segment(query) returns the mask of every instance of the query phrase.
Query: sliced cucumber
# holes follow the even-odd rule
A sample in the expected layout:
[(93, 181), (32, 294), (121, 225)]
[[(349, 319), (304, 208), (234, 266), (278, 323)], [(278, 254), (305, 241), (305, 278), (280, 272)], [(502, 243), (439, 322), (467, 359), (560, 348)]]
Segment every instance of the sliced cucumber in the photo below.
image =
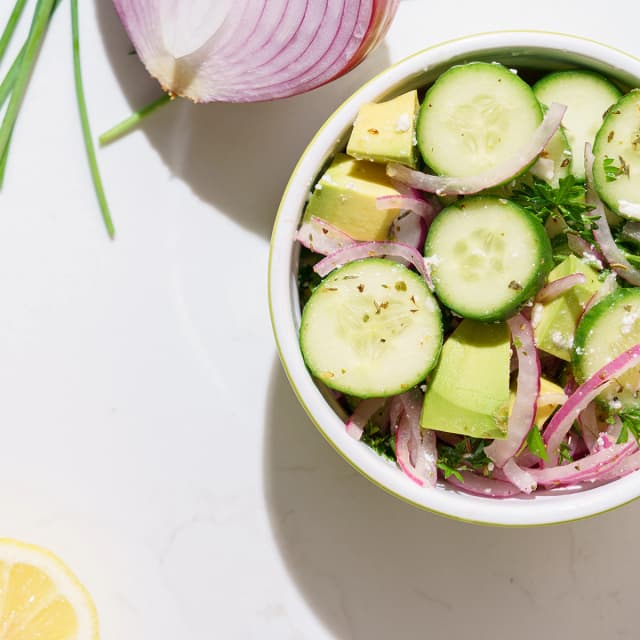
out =
[(423, 278), (398, 263), (384, 259), (371, 258), (352, 262), (334, 271), (318, 285), (303, 310), (300, 333), (301, 350), (306, 364), (312, 374), (332, 388), (361, 398), (390, 396), (401, 393), (422, 381), (435, 364), (442, 345), (442, 325), (440, 309)]
[(553, 265), (550, 242), (541, 223), (534, 217), (513, 202), (498, 197), (481, 196), (461, 200), (443, 210), (432, 223), (425, 246), (425, 255), (431, 265), (432, 277), (436, 293), (443, 303), (461, 316), (486, 321), (504, 319), (531, 297), (542, 283)]
[(634, 89), (623, 97), (609, 110), (595, 139), (594, 150), (594, 184), (601, 198), (611, 210), (629, 219), (640, 220), (640, 89)]
[(584, 148), (585, 142), (593, 143), (597, 132), (601, 125), (603, 116), (607, 109), (618, 100), (621, 94), (618, 88), (600, 74), (585, 70), (570, 70), (556, 72), (545, 76), (534, 85), (533, 90), (540, 103), (549, 106), (553, 101), (567, 106), (567, 110), (563, 118), (563, 124), (571, 149), (573, 160), (571, 169), (577, 180), (584, 181)]
[[(604, 298), (585, 313), (576, 331), (574, 342), (573, 358), (574, 374), (580, 384), (587, 380), (603, 366), (634, 345), (640, 342), (640, 288), (623, 288), (618, 290)], [(618, 378), (600, 395), (600, 399), (611, 404), (615, 409), (640, 406), (640, 369), (635, 367)]]
[(435, 172), (442, 175), (461, 177), (479, 174), (490, 169), (514, 156), (528, 141), (543, 119), (542, 110), (530, 86), (504, 66), (495, 63), (473, 62), (468, 64), (455, 66), (441, 75), (427, 92), (420, 111), (417, 127), (418, 146), (425, 162)]

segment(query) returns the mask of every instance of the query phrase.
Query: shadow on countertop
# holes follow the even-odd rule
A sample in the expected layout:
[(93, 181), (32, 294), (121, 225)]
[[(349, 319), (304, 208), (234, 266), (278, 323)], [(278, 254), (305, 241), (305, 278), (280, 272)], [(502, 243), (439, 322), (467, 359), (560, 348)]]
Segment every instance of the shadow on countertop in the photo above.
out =
[[(309, 140), (334, 109), (364, 82), (389, 65), (389, 53), (383, 45), (347, 76), (306, 94), (278, 101), (249, 104), (222, 104), (194, 105), (185, 100), (177, 100), (149, 117), (141, 127), (174, 176), (186, 182), (197, 196), (252, 232), (269, 239), (278, 204), (290, 173)], [(96, 13), (107, 53), (115, 74), (133, 111), (145, 105), (160, 94), (158, 84), (149, 77), (143, 67), (131, 53), (131, 46), (111, 2), (95, 0)]]
[(418, 510), (384, 493), (357, 473), (333, 451), (304, 413), (288, 384), (280, 364), (276, 360), (271, 373), (264, 438), (264, 486), (266, 505), (278, 547), (294, 584), (331, 637), (340, 639), (489, 638), (512, 638), (537, 640), (541, 637), (636, 638), (635, 574), (639, 563), (633, 551), (640, 518), (637, 503), (587, 521), (536, 529), (499, 529), (461, 523)]

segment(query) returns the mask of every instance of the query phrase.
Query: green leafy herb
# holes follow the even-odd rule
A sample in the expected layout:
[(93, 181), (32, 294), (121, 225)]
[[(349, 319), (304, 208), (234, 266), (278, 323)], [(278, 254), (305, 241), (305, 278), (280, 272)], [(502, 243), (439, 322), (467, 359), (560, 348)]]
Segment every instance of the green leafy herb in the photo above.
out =
[(469, 470), (480, 470), (487, 475), (491, 461), (485, 454), (484, 449), (491, 441), (489, 440), (465, 437), (454, 446), (439, 441), (437, 445), (438, 451), (438, 456), (437, 467), (444, 472), (445, 479), (452, 475), (462, 482), (463, 479), (460, 471)]
[(300, 294), (302, 304), (305, 305), (310, 296), (321, 281), (320, 276), (312, 268), (319, 257), (303, 247), (300, 254), (298, 274), (298, 287)]
[(532, 183), (523, 183), (512, 193), (512, 200), (535, 216), (544, 224), (550, 215), (561, 215), (571, 231), (575, 232), (588, 240), (593, 240), (594, 217), (588, 214), (594, 208), (585, 202), (585, 186), (576, 182), (572, 174), (560, 179), (556, 189), (542, 180), (534, 179)]
[(606, 182), (613, 182), (623, 175), (629, 176), (629, 166), (621, 156), (619, 158), (620, 165), (616, 167), (614, 158), (606, 157), (603, 161), (603, 168), (605, 175)]
[(362, 433), (361, 441), (365, 443), (380, 455), (389, 459), (395, 462), (396, 458), (394, 444), (394, 439), (389, 431), (383, 432), (380, 427), (370, 420)]
[(630, 408), (621, 411), (618, 415), (622, 423), (622, 429), (617, 441), (618, 444), (627, 442), (630, 433), (639, 444), (640, 442), (640, 408)]
[(573, 457), (572, 457), (569, 445), (565, 442), (561, 442), (559, 449), (559, 461), (561, 465), (564, 462), (573, 462)]
[(545, 462), (548, 461), (548, 455), (545, 444), (542, 438), (540, 431), (535, 424), (530, 430), (527, 436), (526, 441), (529, 451), (533, 454), (544, 460)]

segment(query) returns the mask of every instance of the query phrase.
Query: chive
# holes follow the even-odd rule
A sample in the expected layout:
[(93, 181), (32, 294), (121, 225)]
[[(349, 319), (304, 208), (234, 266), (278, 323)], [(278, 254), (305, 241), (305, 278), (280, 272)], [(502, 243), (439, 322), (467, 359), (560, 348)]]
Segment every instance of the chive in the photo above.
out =
[(27, 0), (17, 0), (12, 11), (8, 21), (2, 34), (0, 37), (0, 62), (1, 62), (12, 37), (18, 22), (25, 6)]
[(13, 90), (20, 67), (24, 53), (24, 46), (15, 59), (5, 77), (0, 84), (0, 107), (1, 109), (6, 100)]
[(163, 105), (171, 101), (173, 97), (169, 94), (164, 94), (149, 104), (137, 111), (127, 118), (104, 133), (99, 138), (100, 145), (104, 146), (110, 143), (128, 133), (134, 128), (147, 116)]
[(18, 70), (10, 100), (0, 129), (0, 159), (5, 152), (13, 129), (40, 46), (56, 0), (38, 0), (30, 30), (25, 44), (21, 62)]
[(87, 111), (82, 78), (79, 43), (78, 8), (78, 0), (71, 0), (71, 15), (74, 73), (77, 101), (88, 160), (96, 194), (102, 214), (104, 224), (111, 239), (115, 236), (115, 230), (107, 202), (97, 163)]
[(9, 151), (13, 133), (13, 130), (9, 137), (7, 144), (3, 153), (0, 159), (0, 188), (1, 190), (4, 184), (4, 180), (8, 156)]

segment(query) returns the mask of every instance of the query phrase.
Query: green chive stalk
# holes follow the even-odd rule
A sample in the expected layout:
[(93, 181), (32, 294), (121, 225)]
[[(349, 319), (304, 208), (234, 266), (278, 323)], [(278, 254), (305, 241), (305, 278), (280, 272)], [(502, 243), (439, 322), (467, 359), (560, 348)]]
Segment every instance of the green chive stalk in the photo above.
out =
[(9, 19), (1, 36), (0, 37), (0, 62), (1, 62), (12, 37), (18, 22), (23, 12), (27, 0), (17, 0), (11, 13)]
[(0, 84), (0, 109), (3, 106), (13, 89), (17, 78), (24, 53), (24, 46), (16, 57), (5, 77)]
[(74, 73), (77, 100), (83, 135), (92, 179), (105, 226), (110, 238), (114, 238), (115, 230), (110, 213), (97, 163), (88, 116), (84, 92), (81, 69), (79, 38), (78, 11), (78, 0), (71, 0), (71, 14)]
[(171, 101), (172, 97), (168, 94), (164, 94), (149, 104), (137, 111), (127, 118), (104, 133), (99, 138), (100, 145), (104, 146), (125, 135), (133, 129), (146, 117), (163, 105)]
[(7, 149), (29, 79), (35, 63), (40, 46), (55, 4), (55, 0), (38, 0), (28, 37), (24, 47), (24, 51), (11, 95), (0, 130), (0, 159), (4, 155)]

